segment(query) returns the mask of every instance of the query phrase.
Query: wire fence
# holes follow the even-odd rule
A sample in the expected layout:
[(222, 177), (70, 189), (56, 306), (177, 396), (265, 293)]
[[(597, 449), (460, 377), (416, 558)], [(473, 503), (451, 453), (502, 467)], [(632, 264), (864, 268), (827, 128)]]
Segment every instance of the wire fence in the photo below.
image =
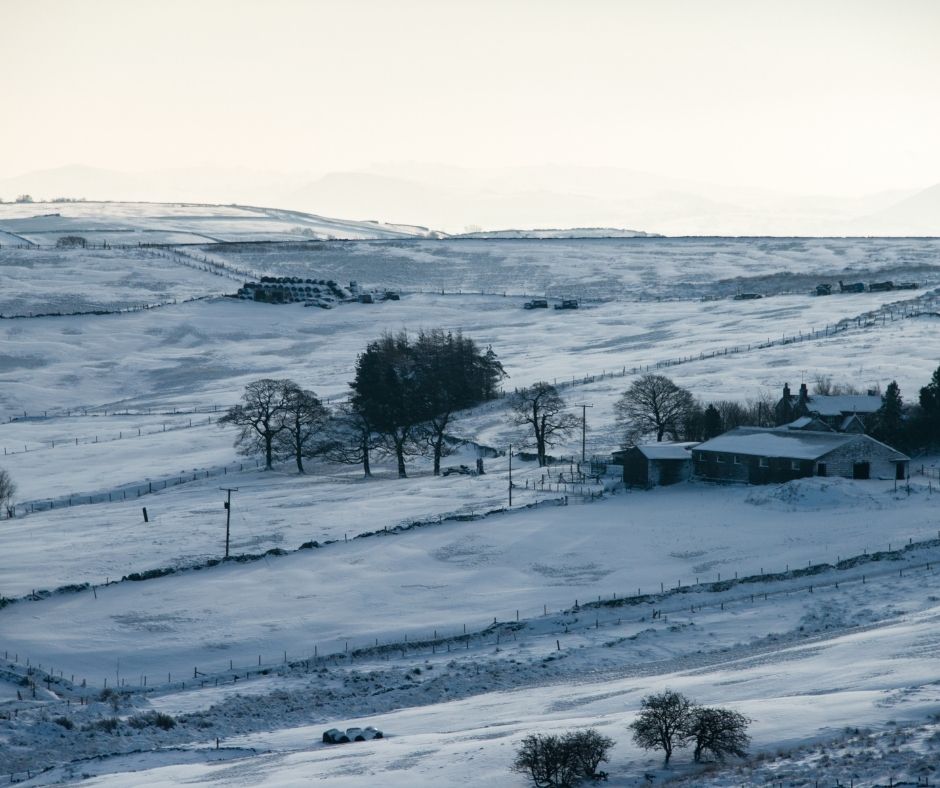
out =
[(499, 648), (526, 636), (554, 637), (557, 651), (562, 651), (562, 641), (598, 630), (620, 628), (626, 623), (669, 622), (669, 617), (730, 610), (794, 595), (819, 593), (851, 584), (863, 585), (900, 579), (915, 572), (937, 575), (937, 559), (915, 555), (918, 550), (940, 548), (940, 531), (937, 538), (916, 542), (912, 538), (903, 546), (889, 543), (886, 550), (837, 559), (835, 564), (808, 561), (805, 568), (787, 565), (782, 571), (773, 572), (760, 569), (760, 573), (701, 579), (660, 583), (657, 587), (597, 596), (596, 600), (576, 598), (571, 606), (550, 608), (547, 603), (536, 609), (511, 608), (493, 616), (492, 623), (458, 624), (388, 639), (352, 637), (312, 644), (304, 652), (270, 648), (250, 662), (194, 665), (192, 671), (181, 674), (178, 668), (158, 673), (104, 674), (102, 680), (79, 677), (37, 662), (29, 656), (7, 650), (3, 653), (10, 670), (55, 689), (60, 698), (88, 702), (92, 692), (110, 688), (130, 692), (169, 691), (230, 684), (285, 670), (309, 671), (325, 664), (339, 665), (424, 657), (475, 649)]
[(71, 494), (16, 503), (8, 507), (7, 517), (14, 517), (37, 512), (98, 503), (132, 500), (173, 487), (205, 479), (222, 476), (232, 473), (260, 469), (262, 460), (247, 460), (247, 461), (206, 469), (197, 469), (183, 473), (164, 476), (158, 479), (132, 483), (115, 487), (109, 490), (82, 494)]

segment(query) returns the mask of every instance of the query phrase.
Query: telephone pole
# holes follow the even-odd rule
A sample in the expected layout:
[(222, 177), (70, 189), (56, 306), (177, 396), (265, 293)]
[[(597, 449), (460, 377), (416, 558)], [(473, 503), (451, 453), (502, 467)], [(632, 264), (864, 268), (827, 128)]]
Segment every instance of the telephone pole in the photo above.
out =
[(586, 462), (586, 409), (593, 406), (593, 404), (580, 403), (575, 406), (582, 408), (582, 463)]
[(224, 507), (226, 511), (226, 525), (225, 548), (225, 559), (229, 559), (230, 535), (231, 498), (231, 492), (237, 492), (239, 488), (218, 488), (221, 490), (227, 492), (227, 499), (224, 503)]
[(510, 442), (508, 456), (509, 460), (509, 473), (508, 496), (509, 506), (511, 509), (512, 503), (512, 445)]

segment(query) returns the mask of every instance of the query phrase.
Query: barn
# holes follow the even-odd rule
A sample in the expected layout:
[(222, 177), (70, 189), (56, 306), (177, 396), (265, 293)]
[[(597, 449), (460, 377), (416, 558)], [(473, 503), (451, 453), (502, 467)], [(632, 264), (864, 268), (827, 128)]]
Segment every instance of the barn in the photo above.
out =
[(909, 457), (865, 434), (844, 433), (773, 428), (740, 427), (696, 446), (692, 451), (692, 475), (703, 480), (757, 484), (785, 482), (797, 478), (812, 476), (835, 476), (859, 479), (879, 478), (886, 479), (905, 479), (908, 473)]
[(662, 442), (635, 446), (614, 453), (614, 463), (623, 465), (623, 479), (626, 486), (648, 488), (673, 484), (690, 479), (691, 472), (691, 450), (697, 443), (668, 443)]

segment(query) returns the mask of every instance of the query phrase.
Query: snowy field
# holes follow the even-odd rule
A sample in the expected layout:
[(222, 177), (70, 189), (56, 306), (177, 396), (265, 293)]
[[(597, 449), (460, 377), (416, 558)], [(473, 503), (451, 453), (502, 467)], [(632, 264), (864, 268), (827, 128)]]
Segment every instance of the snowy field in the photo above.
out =
[[(541, 488), (543, 470), (515, 457), (513, 511), (470, 519), (506, 505), (508, 458), (487, 458), (485, 476), (432, 477), (426, 460), (414, 460), (404, 481), (382, 460), (368, 482), (357, 468), (315, 462), (302, 477), (288, 462), (267, 473), (237, 454), (217, 416), (257, 377), (290, 377), (334, 402), (345, 397), (357, 353), (384, 330), (458, 329), (496, 351), (510, 375), (506, 388), (556, 380), (569, 402), (589, 402), (587, 452), (605, 454), (619, 445), (612, 405), (638, 372), (657, 368), (704, 400), (753, 397), (822, 373), (866, 388), (896, 379), (909, 402), (937, 366), (937, 306), (927, 290), (813, 298), (807, 292), (816, 281), (903, 279), (938, 285), (937, 241), (902, 239), (620, 239), (584, 241), (387, 241), (199, 249), (228, 273), (239, 268), (401, 287), (402, 301), (319, 310), (211, 298), (135, 313), (0, 320), (0, 464), (17, 480), (20, 517), (0, 520), (0, 594), (11, 599), (73, 583), (96, 586), (0, 607), (0, 772), (28, 785), (83, 781), (96, 785), (305, 784), (364, 786), (526, 785), (507, 768), (523, 735), (595, 726), (617, 741), (608, 769), (611, 785), (675, 784), (726, 786), (847, 781), (866, 787), (922, 777), (937, 750), (938, 570), (937, 478), (915, 475), (909, 483), (810, 479), (761, 489), (697, 484), (583, 500), (575, 487)], [(160, 298), (214, 294), (235, 281), (143, 250), (1, 250), (0, 262), (17, 284), (2, 297), (31, 312), (71, 290), (74, 303), (133, 304), (135, 276), (163, 287)], [(754, 759), (704, 771), (683, 751), (670, 771), (631, 743), (627, 729), (644, 695), (667, 686), (751, 716)], [(185, 233), (235, 222), (261, 235), (292, 216), (233, 215), (211, 206), (164, 208), (153, 224)], [(508, 421), (504, 399), (459, 415), (452, 434), (503, 451), (524, 437)], [(329, 749), (317, 743), (324, 727), (374, 723), (389, 732), (385, 741)], [(594, 297), (576, 312), (522, 309), (523, 292)], [(232, 552), (266, 557), (221, 564), (225, 522), (220, 487), (233, 487)], [(176, 717), (176, 727), (162, 731), (139, 716), (155, 710)], [(160, 578), (113, 583), (131, 572), (176, 568)], [(92, 204), (76, 204), (75, 221), (102, 220)], [(764, 300), (731, 301), (737, 290), (766, 292)], [(474, 463), (469, 445), (443, 464)], [(553, 453), (579, 455), (580, 434)], [(861, 557), (815, 575), (793, 572)], [(142, 233), (140, 206), (125, 218)], [(87, 260), (86, 280), (68, 260)], [(738, 576), (755, 582), (712, 589)], [(22, 259), (44, 260), (30, 275)], [(936, 471), (937, 456), (914, 462)], [(115, 716), (113, 733), (97, 723)]]
[(77, 235), (94, 245), (185, 244), (215, 242), (302, 241), (312, 239), (346, 238), (353, 239), (427, 237), (428, 229), (402, 225), (388, 225), (375, 222), (332, 219), (302, 212), (246, 206), (167, 203), (76, 202), (72, 203), (37, 203), (0, 204), (0, 231), (7, 236), (1, 240), (5, 244), (20, 245), (55, 246), (57, 239), (65, 235)]
[(0, 277), (4, 285), (0, 293), (0, 315), (23, 317), (37, 314), (89, 312), (98, 310), (117, 311), (230, 292), (235, 289), (233, 282), (208, 272), (177, 264), (162, 253), (145, 249), (112, 250), (106, 249), (63, 250), (36, 247), (25, 249), (0, 249)]
[(602, 299), (729, 297), (741, 291), (768, 294), (813, 292), (818, 282), (829, 282), (838, 290), (838, 281), (913, 281), (923, 286), (940, 284), (940, 239), (762, 238), (613, 238), (609, 239), (495, 240), (451, 239), (438, 240), (353, 242), (313, 244), (306, 252), (281, 251), (276, 245), (204, 248), (211, 257), (273, 274), (355, 280), (365, 285), (413, 290), (435, 290), (540, 295)]
[[(570, 312), (522, 309), (521, 299), (486, 296), (407, 295), (399, 302), (342, 305), (332, 310), (308, 309), (299, 304), (278, 306), (226, 299), (168, 306), (157, 310), (86, 318), (82, 316), (1, 322), (0, 416), (5, 420), (20, 413), (107, 406), (114, 409), (230, 406), (248, 382), (259, 377), (290, 377), (324, 397), (345, 397), (357, 354), (383, 331), (430, 329), (462, 330), (484, 347), (491, 344), (511, 375), (507, 386), (524, 386), (541, 379), (558, 382), (736, 347), (741, 348), (833, 326), (898, 299), (898, 294), (877, 293), (848, 298), (777, 297), (748, 302), (704, 301), (636, 302), (614, 301)], [(669, 372), (678, 380), (695, 373), (702, 382), (692, 388), (702, 398), (753, 396), (762, 388), (778, 393), (784, 381), (799, 381), (801, 373), (830, 372), (865, 386), (896, 377), (903, 389), (928, 378), (935, 365), (933, 347), (914, 338), (933, 334), (935, 323), (928, 317), (868, 326), (864, 331), (851, 330), (812, 343), (814, 360), (821, 352), (826, 361), (810, 364), (805, 344), (794, 344), (676, 367)], [(911, 337), (910, 359), (899, 369), (891, 345), (899, 331)], [(613, 381), (622, 390), (629, 383)]]

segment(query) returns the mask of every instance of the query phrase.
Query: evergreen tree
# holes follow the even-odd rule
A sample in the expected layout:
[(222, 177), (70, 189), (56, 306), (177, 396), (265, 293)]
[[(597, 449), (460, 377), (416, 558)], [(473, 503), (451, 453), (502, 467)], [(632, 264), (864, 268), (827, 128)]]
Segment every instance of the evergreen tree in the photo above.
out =
[(355, 380), (351, 384), (353, 392), (351, 400), (354, 409), (362, 415), (384, 439), (390, 451), (396, 456), (399, 478), (406, 478), (405, 455), (415, 453), (416, 427), (426, 419), (427, 411), (420, 397), (419, 382), (412, 353), (405, 332), (395, 335), (386, 332), (379, 340), (371, 342), (357, 360)]
[(903, 413), (903, 402), (897, 381), (891, 381), (882, 397), (882, 404), (875, 415), (874, 434), (878, 439), (893, 446), (900, 445), (903, 441), (904, 432)]
[(719, 435), (723, 432), (723, 421), (720, 413), (717, 407), (713, 404), (709, 404), (705, 410), (704, 415), (704, 423), (703, 436), (706, 441)]
[(922, 427), (920, 438), (926, 446), (937, 446), (940, 442), (940, 365), (934, 372), (928, 385), (920, 389), (919, 396), (919, 401), (921, 408), (920, 420)]

